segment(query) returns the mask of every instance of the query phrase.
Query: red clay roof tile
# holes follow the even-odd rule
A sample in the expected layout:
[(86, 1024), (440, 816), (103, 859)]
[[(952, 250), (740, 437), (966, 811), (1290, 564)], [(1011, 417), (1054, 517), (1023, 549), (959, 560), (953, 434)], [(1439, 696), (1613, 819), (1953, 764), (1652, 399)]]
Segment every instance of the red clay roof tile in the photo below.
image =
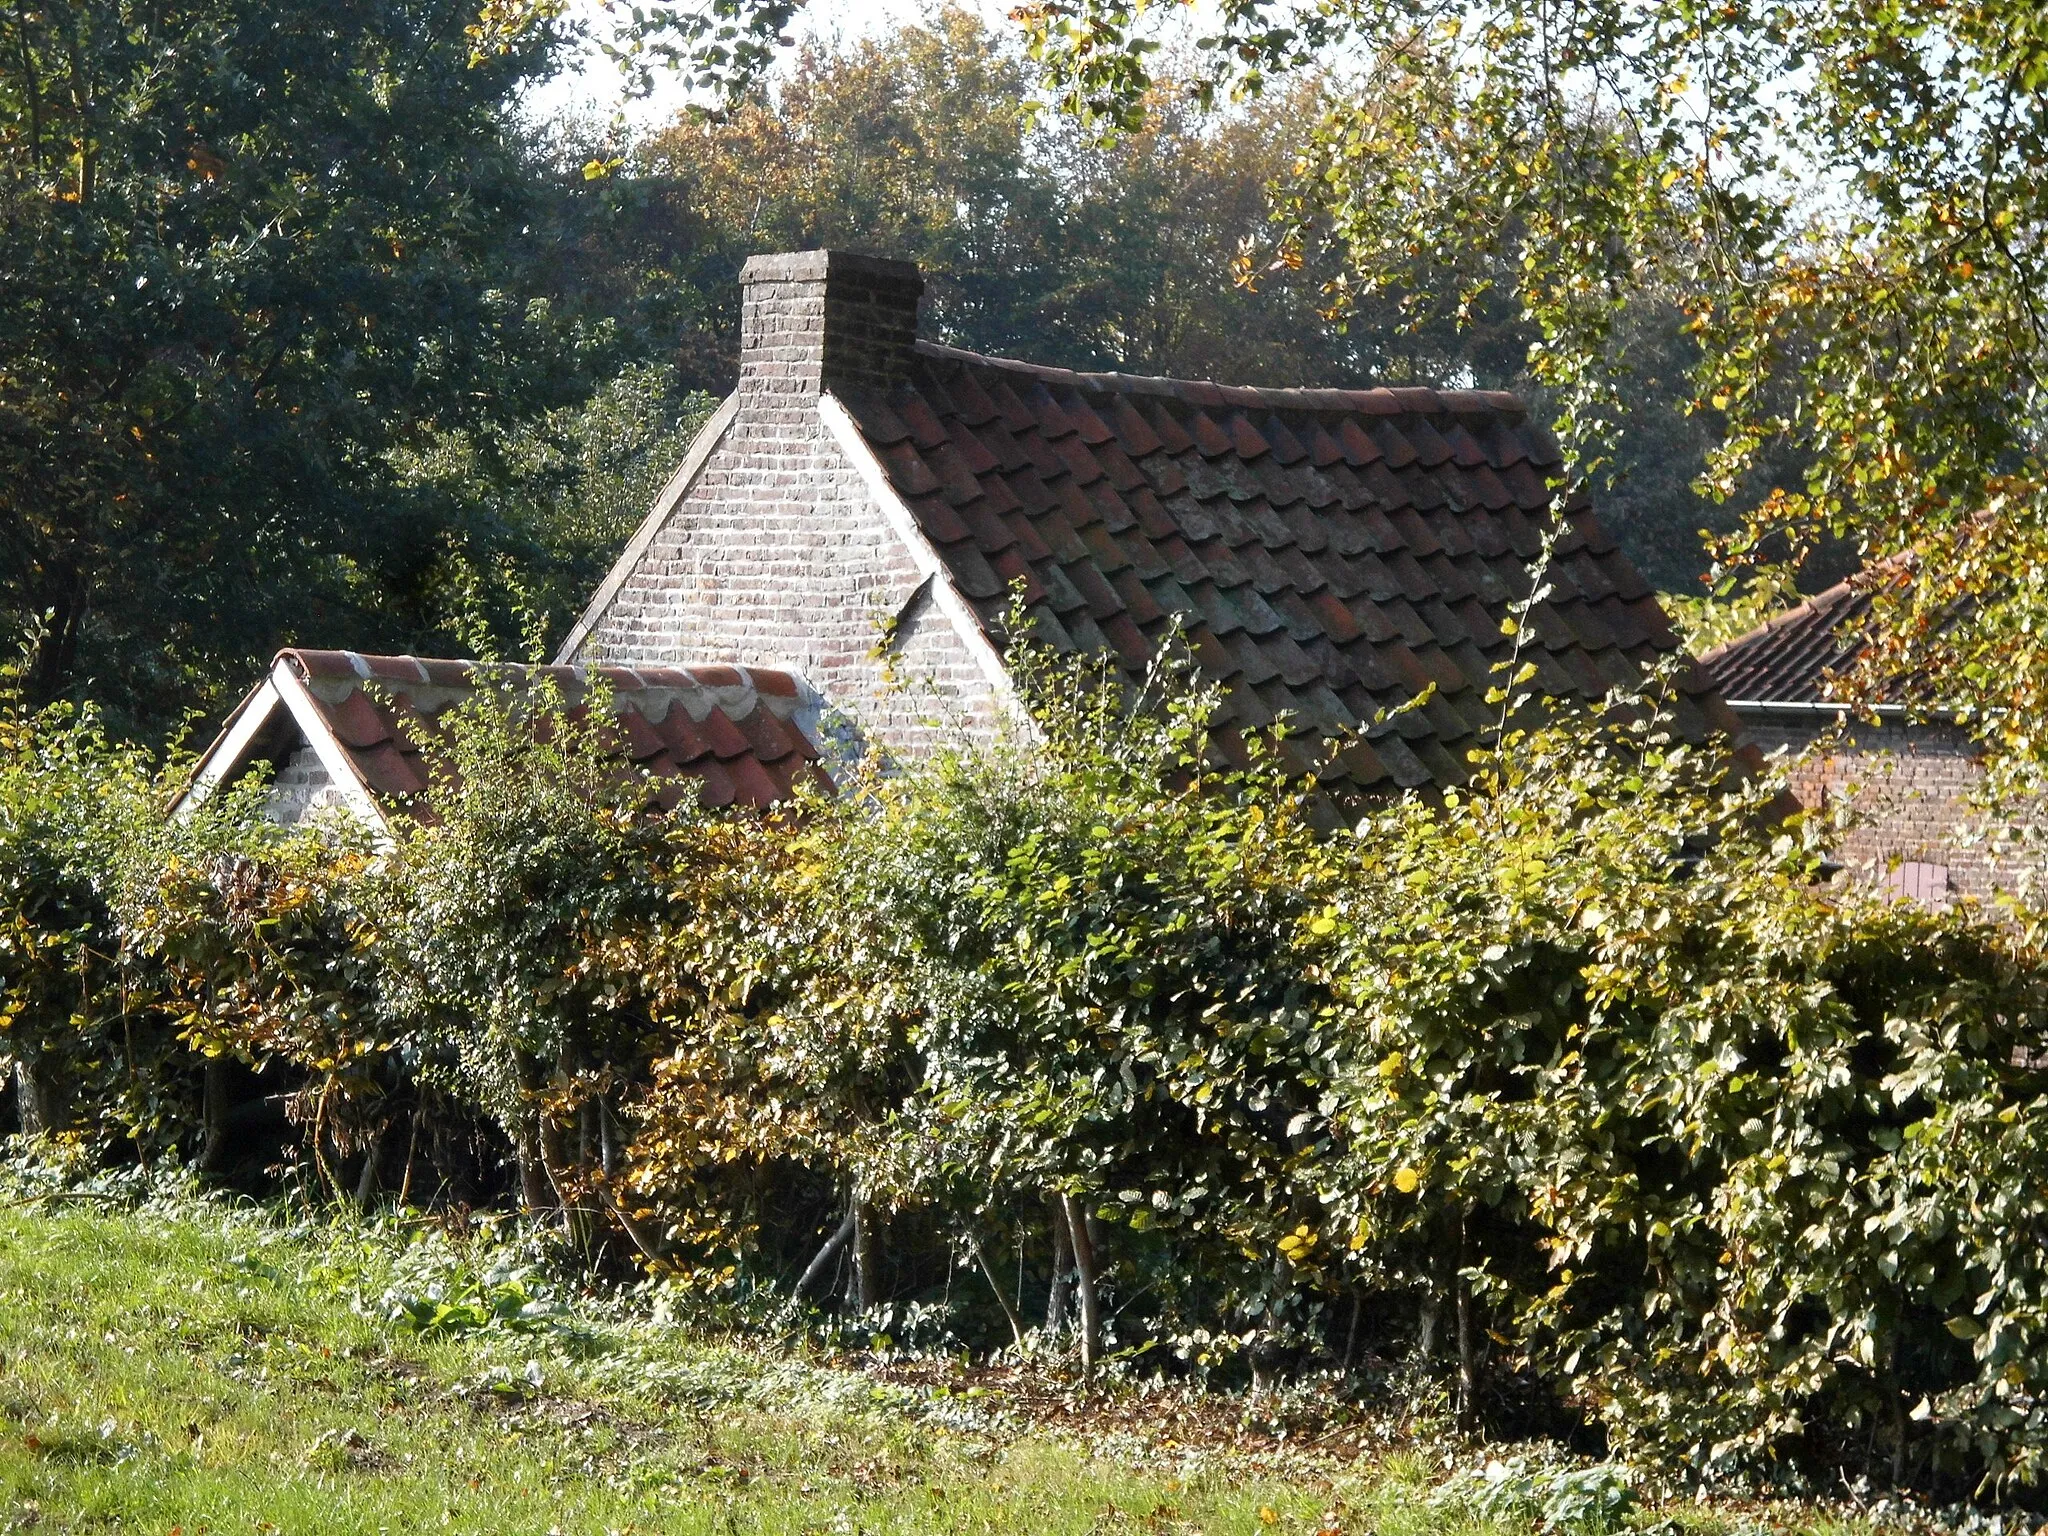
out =
[(1107, 444), (1115, 436), (1112, 430), (1078, 393), (1070, 390), (1062, 393), (1060, 403), (1062, 411), (1073, 424), (1083, 441), (1092, 447)]
[(368, 749), (391, 739), (394, 730), (390, 718), (359, 689), (352, 689), (338, 704), (322, 704), (322, 711), (336, 737), (345, 746), (352, 749)]
[(1271, 452), (1271, 445), (1243, 413), (1239, 412), (1230, 417), (1229, 428), (1233, 449), (1238, 457), (1247, 461), (1256, 459)]
[(427, 776), (392, 743), (386, 740), (364, 749), (351, 751), (350, 758), (363, 780), (373, 792), (381, 796), (401, 797), (419, 794), (428, 788)]
[(1136, 461), (1162, 451), (1164, 445), (1152, 427), (1126, 397), (1119, 395), (1114, 400), (1112, 417), (1118, 437), (1128, 455)]
[(1197, 452), (1207, 459), (1220, 459), (1235, 453), (1235, 445), (1230, 435), (1204, 411), (1196, 411), (1187, 423), (1188, 434), (1193, 441)]
[(1860, 632), (1872, 605), (1867, 587), (1845, 580), (1744, 635), (1702, 654), (1699, 664), (1721, 696), (1732, 703), (1821, 704), (1840, 696), (1836, 682), (1855, 662), (1864, 642)]
[[(1243, 695), (1256, 687), (1256, 717), (1291, 713), (1311, 733), (1340, 730), (1436, 682), (1440, 701), (1401, 718), (1390, 742), (1340, 755), (1333, 771), (1353, 786), (1420, 785), (1465, 768), (1465, 754), (1485, 737), (1500, 617), (1530, 589), (1527, 567), (1558, 504), (1548, 476), (1562, 461), (1550, 436), (1504, 393), (1420, 389), (1270, 390), (1053, 370), (919, 343), (911, 375), (887, 402), (925, 450), (924, 472), (977, 477), (987, 502), (920, 497), (911, 509), (994, 638), (1010, 580), (1021, 579), (1049, 643), (1108, 647), (1135, 676), (1178, 613), (1199, 666)], [(1555, 687), (1582, 697), (1619, 670), (1636, 674), (1675, 644), (1639, 577), (1574, 496), (1545, 643), (1534, 655)], [(871, 436), (885, 461), (902, 446)]]
[[(942, 544), (954, 544), (973, 538), (968, 526), (959, 513), (946, 503), (944, 497), (935, 495), (917, 499), (916, 515), (927, 536)], [(987, 502), (989, 498), (984, 496), (982, 501)]]
[(920, 396), (910, 395), (901, 400), (900, 419), (908, 434), (920, 449), (929, 450), (951, 441), (951, 434), (933, 413), (929, 405)]
[(734, 777), (727, 767), (714, 756), (707, 756), (692, 770), (701, 783), (701, 804), (708, 808), (724, 808), (734, 803), (738, 790)]
[[(372, 795), (399, 802), (426, 791), (445, 736), (447, 711), (472, 696), (485, 678), (516, 690), (544, 680), (563, 690), (573, 719), (588, 718), (583, 697), (593, 683), (607, 690), (620, 725), (615, 739), (622, 754), (659, 778), (706, 779), (708, 804), (764, 804), (787, 797), (796, 777), (830, 786), (818, 765), (819, 751), (798, 722), (807, 694), (792, 673), (717, 665), (697, 668), (556, 667), (536, 668), (441, 659), (293, 649), (278, 654), (311, 696), (336, 744)], [(664, 807), (677, 803), (678, 793), (667, 783), (659, 793)]]

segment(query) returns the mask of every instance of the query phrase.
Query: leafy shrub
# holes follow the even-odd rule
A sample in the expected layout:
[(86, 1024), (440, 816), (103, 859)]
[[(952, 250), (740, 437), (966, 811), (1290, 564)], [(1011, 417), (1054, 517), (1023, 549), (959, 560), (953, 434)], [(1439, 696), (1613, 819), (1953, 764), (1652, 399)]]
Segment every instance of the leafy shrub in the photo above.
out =
[(1611, 1463), (1545, 1465), (1532, 1456), (1488, 1460), (1482, 1467), (1462, 1471), (1439, 1486), (1432, 1499), (1438, 1505), (1462, 1509), (1479, 1518), (1504, 1524), (1529, 1525), (1551, 1536), (1601, 1536), (1622, 1526), (1639, 1505), (1629, 1470)]
[(27, 1135), (76, 1133), (93, 1142), (133, 1139), (154, 1149), (184, 1118), (187, 1080), (174, 1042), (152, 1023), (148, 980), (131, 965), (115, 913), (124, 872), (135, 850), (158, 844), (153, 786), (145, 756), (110, 744), (95, 714), (61, 705), (31, 715), (0, 711), (0, 1071), (11, 1076), (20, 1128)]
[(563, 1317), (562, 1304), (535, 1296), (527, 1275), (515, 1272), (480, 1275), (453, 1286), (435, 1286), (423, 1293), (387, 1292), (384, 1299), (386, 1315), (424, 1337), (446, 1337), (487, 1330), (527, 1333), (549, 1332)]
[(642, 1082), (653, 1050), (643, 988), (632, 969), (606, 960), (608, 946), (629, 945), (664, 909), (660, 852), (695, 812), (686, 804), (665, 827), (646, 785), (625, 770), (603, 721), (611, 718), (605, 698), (572, 699), (547, 677), (527, 686), (509, 675), (443, 715), (424, 816), (405, 824), (385, 866), (363, 890), (368, 945), (384, 1007), (410, 1034), (412, 1066), (423, 1080), (488, 1116), (513, 1149), (527, 1207), (564, 1210), (582, 1228), (597, 1220), (624, 1136), (617, 1099), (628, 1083)]
[(1467, 1373), (1491, 1329), (1504, 1329), (1521, 1358), (1597, 1418), (1621, 1451), (1679, 1461), (1698, 1475), (1774, 1473), (1877, 1455), (1893, 1478), (2033, 1480), (2038, 1473), (2041, 1260), (2048, 1219), (2038, 1146), (2048, 1102), (2042, 958), (2032, 929), (1816, 883), (1824, 829), (1764, 817), (1772, 785), (1733, 780), (1725, 763), (1662, 739), (1653, 720), (1611, 714), (1569, 735), (1555, 729), (1511, 740), (1470, 797), (1390, 810), (1365, 827), (1353, 885), (1339, 908), (1336, 955), (1355, 1053), (1337, 1077), (1345, 1145), (1329, 1187), (1331, 1209), (1393, 1273), (1452, 1292)]
[[(1349, 1369), (1355, 1383), (1439, 1379), (1468, 1423), (1599, 1435), (1615, 1453), (1703, 1478), (1811, 1479), (1844, 1468), (1945, 1494), (2011, 1495), (2041, 1472), (2048, 1246), (2048, 966), (2026, 914), (1938, 913), (1821, 880), (1831, 826), (1775, 814), (1776, 785), (1715, 748), (1671, 741), (1651, 695), (1508, 733), (1464, 791), (1373, 806), (1334, 832), (1335, 803), (1283, 773), (1269, 744), (1211, 734), (1214, 699), (1169, 665), (1137, 693), (1023, 648), (1018, 673), (1033, 718), (987, 743), (856, 775), (840, 796), (759, 812), (658, 811), (612, 753), (598, 702), (503, 688), (455, 716), (420, 818), (384, 849), (261, 823), (252, 793), (171, 829), (154, 821), (147, 766), (68, 718), (12, 723), (0, 789), (9, 1050), (60, 1064), (81, 1125), (107, 1145), (207, 1147), (207, 1064), (233, 1059), (286, 1076), (315, 1187), (338, 1199), (461, 1187), (460, 1140), (473, 1191), (551, 1214), (583, 1261), (662, 1274), (670, 1313), (748, 1327), (802, 1321), (836, 1343), (964, 1345), (1257, 1382)], [(524, 1326), (539, 1299), (524, 1274), (475, 1272), (396, 1285), (393, 1304), (438, 1332)], [(1617, 1519), (1610, 1488), (1542, 1484), (1529, 1517), (1564, 1529)]]

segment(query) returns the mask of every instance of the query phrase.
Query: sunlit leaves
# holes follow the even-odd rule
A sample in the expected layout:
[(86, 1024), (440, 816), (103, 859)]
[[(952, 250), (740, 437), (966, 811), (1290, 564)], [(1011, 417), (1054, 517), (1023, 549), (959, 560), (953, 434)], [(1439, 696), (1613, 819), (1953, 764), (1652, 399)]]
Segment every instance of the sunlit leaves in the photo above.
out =
[[(1170, 663), (1139, 688), (1017, 642), (1011, 656), (1030, 715), (993, 741), (847, 778), (843, 795), (762, 812), (646, 814), (646, 789), (560, 697), (505, 688), (452, 722), (429, 817), (386, 855), (247, 822), (128, 838), (112, 903), (59, 854), (107, 846), (89, 804), (131, 771), (61, 719), (20, 726), (0, 764), (0, 813), (32, 832), (0, 841), (4, 1032), (85, 1059), (115, 1040), (116, 997), (156, 1042), (137, 1073), (173, 1125), (189, 1126), (190, 1044), (291, 1066), (320, 1180), (338, 1196), (388, 1097), (433, 1087), (443, 1116), (481, 1120), (535, 1177), (526, 1193), (699, 1291), (783, 1288), (856, 1201), (904, 1258), (1013, 1244), (1020, 1268), (1050, 1278), (1049, 1201), (1092, 1220), (1115, 1348), (1162, 1347), (1207, 1370), (1240, 1355), (1328, 1360), (1354, 1303), (1388, 1351), (1419, 1348), (1439, 1317), (1464, 1312), (1466, 1367), (1594, 1419), (1621, 1450), (1711, 1478), (1899, 1467), (1912, 1483), (2030, 1477), (2048, 1442), (2034, 1408), (2048, 1351), (2048, 974), (2033, 913), (1937, 912), (1823, 879), (1830, 825), (1777, 816), (1779, 786), (1713, 744), (1678, 741), (1654, 706), (1668, 678), (1573, 715), (1527, 714), (1457, 792), (1340, 809), (1254, 742), (1234, 768), (1209, 728), (1216, 699)], [(148, 964), (78, 967), (79, 934)], [(131, 1126), (129, 1098), (80, 1099), (95, 1124)]]
[[(2035, 726), (2048, 692), (2048, 659), (2038, 643), (2048, 556), (2048, 464), (2040, 431), (2048, 354), (2041, 295), (2048, 292), (2048, 73), (2038, 7), (2021, 0), (1956, 5), (1594, 3), (1561, 10), (1539, 0), (1461, 13), (1407, 0), (1247, 0), (1220, 8), (1205, 54), (1204, 95), (1250, 91), (1310, 58), (1340, 82), (1331, 111), (1304, 133), (1281, 250), (1334, 242), (1350, 269), (1329, 291), (1333, 315), (1363, 294), (1398, 293), (1413, 315), (1466, 314), (1487, 285), (1505, 284), (1539, 333), (1528, 365), (1557, 401), (1562, 434), (1580, 472), (1596, 471), (1611, 452), (1633, 365), (1620, 315), (1648, 297), (1683, 309), (1700, 349), (1695, 408), (1716, 420), (1721, 443), (1701, 485), (1718, 497), (1742, 496), (1752, 476), (1790, 473), (1721, 552), (1732, 568), (1804, 557), (1829, 540), (1884, 568), (1864, 667), (1850, 685), (1866, 699), (1888, 688), (1939, 714), (1960, 714), (1991, 751), (1999, 785), (2037, 786), (2048, 747)], [(1113, 0), (1034, 6), (1025, 18), (1038, 58), (1067, 108), (1114, 129), (1142, 121), (1154, 82), (1144, 47), (1169, 9)]]

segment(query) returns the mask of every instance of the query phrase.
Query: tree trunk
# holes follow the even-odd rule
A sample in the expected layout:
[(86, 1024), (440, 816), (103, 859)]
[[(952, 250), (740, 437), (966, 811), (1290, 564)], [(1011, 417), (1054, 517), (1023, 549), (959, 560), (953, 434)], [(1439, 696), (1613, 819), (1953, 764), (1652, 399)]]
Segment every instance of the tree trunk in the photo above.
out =
[(1891, 1471), (1892, 1488), (1903, 1490), (1905, 1483), (1906, 1456), (1911, 1423), (1908, 1405), (1908, 1395), (1902, 1392), (1895, 1394), (1893, 1408)]
[(794, 1294), (799, 1298), (824, 1276), (828, 1267), (853, 1237), (857, 1223), (856, 1206), (850, 1201), (844, 1218), (811, 1261), (797, 1282)]
[(1064, 1205), (1073, 1253), (1079, 1314), (1079, 1333), (1082, 1370), (1084, 1377), (1091, 1375), (1100, 1347), (1100, 1317), (1095, 1247), (1088, 1229), (1089, 1225), (1080, 1197), (1064, 1196)]
[(1057, 1341), (1065, 1330), (1071, 1281), (1071, 1243), (1064, 1204), (1055, 1195), (1051, 1202), (1053, 1249), (1052, 1273), (1048, 1296), (1045, 1331), (1048, 1341)]
[(229, 1064), (227, 1058), (209, 1057), (204, 1066), (202, 1092), (202, 1143), (197, 1165), (202, 1174), (216, 1176), (223, 1172), (226, 1163), (229, 1078)]
[(599, 1198), (612, 1212), (634, 1247), (654, 1266), (666, 1266), (667, 1260), (661, 1249), (657, 1234), (650, 1233), (606, 1186), (599, 1186)]
[(970, 1227), (964, 1235), (972, 1255), (991, 1287), (1004, 1313), (1013, 1336), (1013, 1344), (1021, 1355), (1023, 1344), (1023, 1329), (1020, 1315), (1001, 1285), (999, 1278), (989, 1262), (979, 1238)]
[(87, 607), (86, 583), (76, 570), (65, 568), (55, 573), (47, 584), (48, 596), (44, 606), (45, 618), (35, 637), (25, 690), (32, 703), (45, 704), (61, 696), (76, 664), (79, 635)]
[(379, 1161), (384, 1133), (381, 1129), (369, 1139), (354, 1196), (354, 1203), (359, 1210), (368, 1211), (375, 1196), (379, 1169)]
[(538, 1063), (522, 1052), (513, 1059), (520, 1090), (520, 1101), (514, 1141), (514, 1151), (520, 1181), (522, 1209), (529, 1215), (539, 1215), (556, 1208), (559, 1204), (547, 1160), (545, 1117), (540, 1095), (542, 1076)]
[(600, 1161), (602, 1171), (608, 1178), (617, 1172), (620, 1148), (612, 1116), (604, 1100), (600, 1096), (594, 1102), (598, 1118)]
[(538, 1215), (554, 1209), (556, 1202), (543, 1157), (540, 1129), (541, 1114), (537, 1105), (530, 1104), (523, 1107), (518, 1124), (519, 1133), (515, 1143), (515, 1156), (520, 1180), (522, 1208), (529, 1214)]
[(854, 1228), (852, 1235), (852, 1292), (857, 1305), (863, 1313), (871, 1311), (881, 1304), (880, 1279), (874, 1217), (872, 1208), (864, 1198), (856, 1196), (853, 1210)]
[(339, 1201), (344, 1198), (344, 1192), (339, 1179), (326, 1154), (328, 1108), (335, 1081), (330, 1075), (324, 1083), (319, 1096), (311, 1129), (310, 1142), (317, 1178), (325, 1197)]
[(1458, 1268), (1453, 1278), (1455, 1309), (1455, 1326), (1458, 1363), (1457, 1416), (1461, 1425), (1470, 1427), (1476, 1408), (1477, 1341), (1472, 1327), (1470, 1288), (1464, 1273), (1467, 1261), (1463, 1219), (1459, 1226)]
[(424, 1103), (417, 1103), (413, 1115), (402, 1176), (396, 1204), (402, 1209), (407, 1207), (410, 1202), (415, 1160), (422, 1120), (424, 1115)]
[(18, 1125), (21, 1136), (32, 1137), (48, 1134), (53, 1128), (47, 1076), (39, 1062), (19, 1058), (16, 1065), (16, 1081)]
[(1417, 1361), (1426, 1367), (1434, 1356), (1435, 1340), (1439, 1317), (1440, 1305), (1439, 1296), (1432, 1290), (1423, 1296), (1419, 1305), (1416, 1356)]
[(563, 1127), (537, 1105), (536, 1112), (539, 1144), (547, 1180), (561, 1209), (564, 1233), (578, 1249), (587, 1249), (593, 1236), (593, 1213), (576, 1198), (579, 1192), (572, 1175), (576, 1167), (568, 1156)]

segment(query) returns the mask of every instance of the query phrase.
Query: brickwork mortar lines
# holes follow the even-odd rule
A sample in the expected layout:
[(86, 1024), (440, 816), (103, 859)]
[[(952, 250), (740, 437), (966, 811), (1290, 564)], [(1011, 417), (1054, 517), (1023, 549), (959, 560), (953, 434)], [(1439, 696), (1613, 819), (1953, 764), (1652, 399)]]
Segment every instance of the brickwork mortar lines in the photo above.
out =
[(1978, 754), (1961, 731), (1932, 725), (1857, 725), (1833, 741), (1829, 750), (1818, 750), (1833, 721), (1824, 715), (1811, 721), (1777, 716), (1745, 720), (1750, 741), (1766, 753), (1806, 758), (1795, 771), (1793, 793), (1809, 809), (1832, 806), (1849, 796), (1861, 819), (1839, 847), (1838, 856), (1849, 869), (1883, 878), (1888, 866), (1909, 861), (1946, 866), (1952, 892), (1988, 901), (2001, 889), (2012, 890), (2028, 875), (2038, 882), (2048, 870), (2048, 849), (2002, 845), (1967, 800), (1984, 779)]

